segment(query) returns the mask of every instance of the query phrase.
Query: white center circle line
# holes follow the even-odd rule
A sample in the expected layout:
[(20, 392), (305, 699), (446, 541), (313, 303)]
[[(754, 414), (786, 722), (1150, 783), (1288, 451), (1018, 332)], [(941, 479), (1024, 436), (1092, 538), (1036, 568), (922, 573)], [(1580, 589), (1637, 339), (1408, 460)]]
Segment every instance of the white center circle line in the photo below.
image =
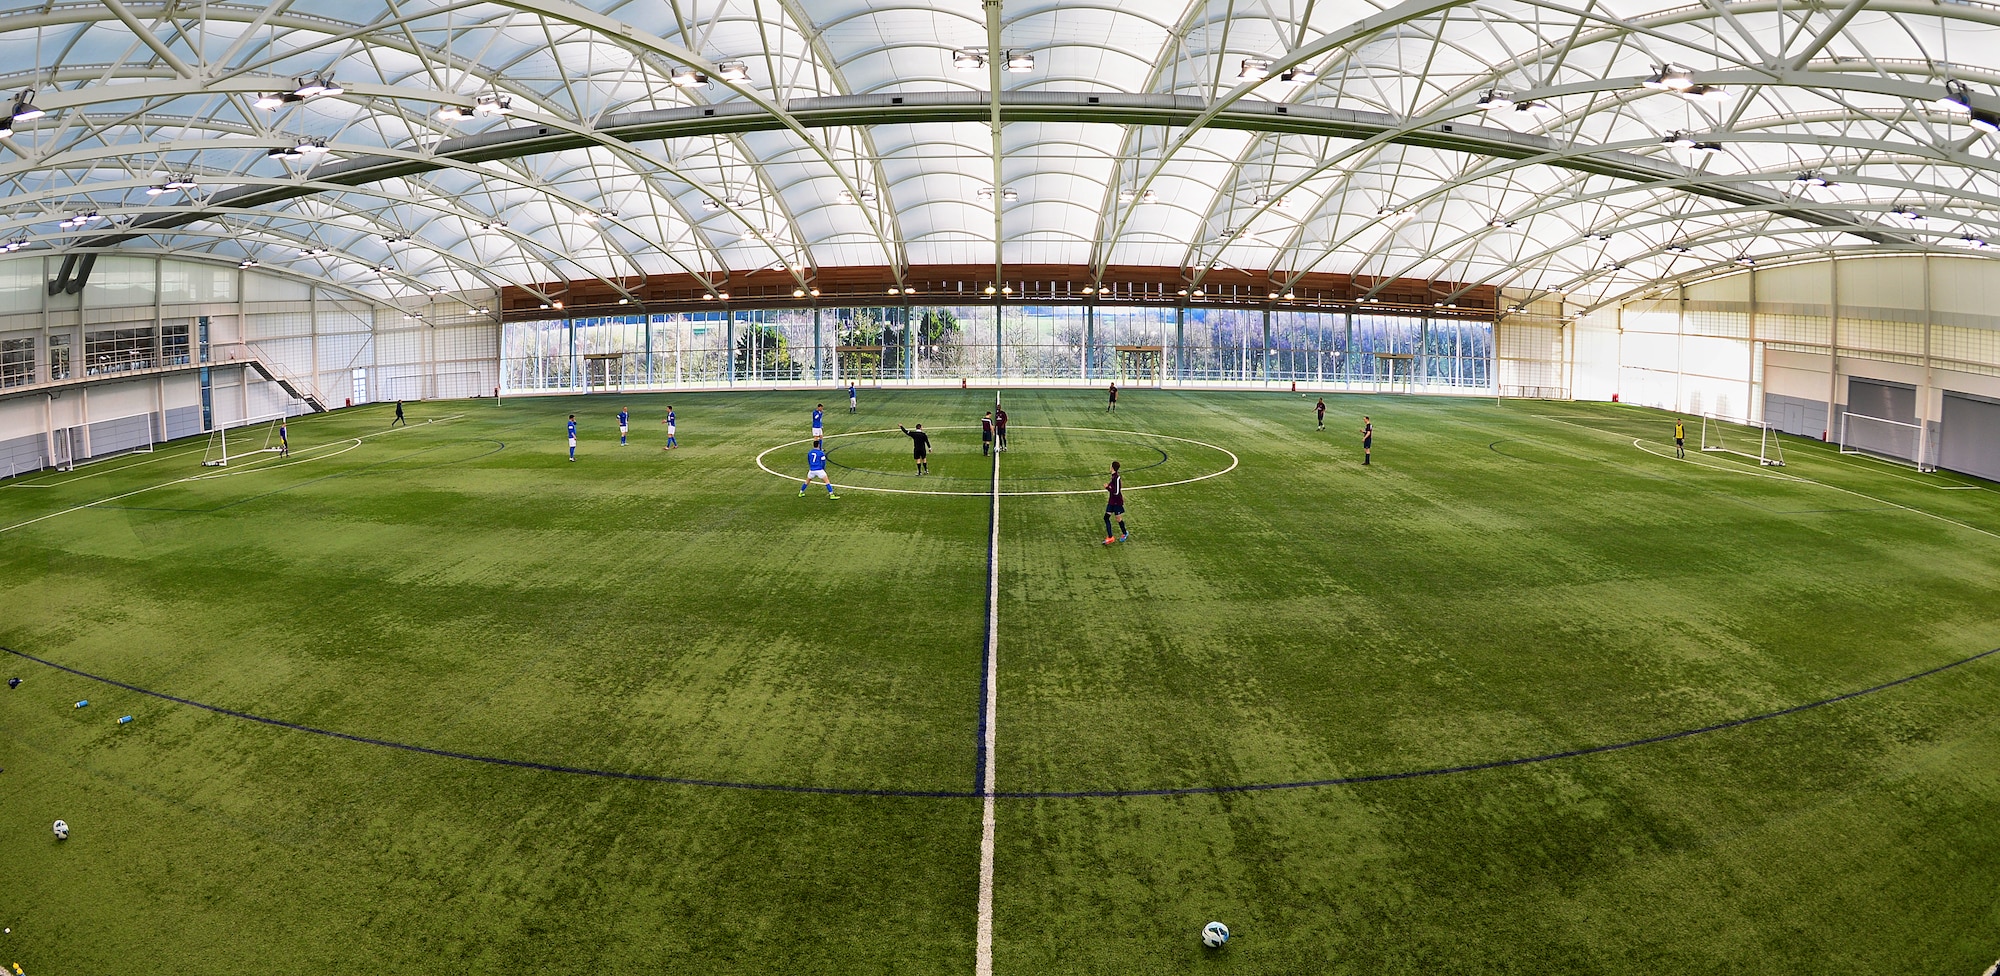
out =
[[(1011, 429), (1085, 432), (1127, 435), (1163, 439), (1191, 444), (1216, 451), (1230, 458), (1230, 465), (1220, 470), (1190, 478), (1154, 484), (1125, 486), (1127, 491), (1139, 491), (1184, 485), (1219, 477), (1236, 469), (1241, 464), (1238, 456), (1225, 448), (1190, 438), (1142, 431), (1076, 427), (1016, 425)], [(843, 484), (838, 489), (916, 495), (987, 497), (988, 491), (964, 491), (904, 489)], [(797, 478), (774, 469), (764, 462), (770, 454), (813, 442), (811, 437), (771, 446), (755, 456), (754, 463), (762, 471), (790, 482)], [(1102, 487), (1089, 489), (1001, 491), (1000, 495), (1010, 497), (1080, 495), (1093, 495), (1103, 492)], [(826, 435), (822, 440), (890, 433), (892, 429), (884, 428)], [(971, 430), (970, 425), (937, 427), (932, 430)]]

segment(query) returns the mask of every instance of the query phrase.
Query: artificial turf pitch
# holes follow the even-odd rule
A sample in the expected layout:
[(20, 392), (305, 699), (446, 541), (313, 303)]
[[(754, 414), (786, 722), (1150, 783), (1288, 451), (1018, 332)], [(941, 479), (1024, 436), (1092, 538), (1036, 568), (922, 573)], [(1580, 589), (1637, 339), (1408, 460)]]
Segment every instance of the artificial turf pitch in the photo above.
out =
[[(1935, 669), (2000, 646), (2000, 499), (1991, 486), (1788, 443), (1784, 469), (1701, 451), (1673, 460), (1669, 414), (1611, 405), (1332, 396), (1327, 432), (1312, 430), (1311, 400), (1283, 394), (1128, 391), (1110, 415), (1099, 391), (1005, 390), (1012, 446), (1000, 461), (995, 973), (1978, 973), (2000, 953), (1998, 654), (1824, 707), (1626, 749), (1441, 775), (1365, 780), (1617, 744), (1783, 710)], [(0, 960), (29, 972), (971, 973), (981, 804), (974, 791), (993, 478), (976, 436), (992, 391), (864, 391), (861, 415), (814, 391), (421, 403), (398, 429), (382, 406), (296, 420), (292, 453), (202, 469), (200, 440), (0, 486), (0, 647), (0, 668), (24, 681), (0, 702)], [(838, 499), (798, 494), (811, 403), (823, 396)], [(1132, 540), (1103, 546), (1100, 485), (1113, 456), (1126, 463), (1129, 487), (1222, 475), (1128, 494)], [(916, 478), (899, 424), (923, 422), (938, 443), (930, 477)], [(1330, 781), (1346, 784), (1169, 795), (1070, 795)], [(370, 741), (336, 738), (145, 695), (134, 688)], [(1197, 943), (1209, 918), (1238, 934), (1221, 953)], [(1361, 414), (1376, 423), (1375, 465), (1359, 465)], [(579, 412), (579, 462), (567, 462), (562, 421)], [(618, 446), (613, 414), (633, 411), (633, 443)], [(661, 451), (669, 402), (683, 447)]]

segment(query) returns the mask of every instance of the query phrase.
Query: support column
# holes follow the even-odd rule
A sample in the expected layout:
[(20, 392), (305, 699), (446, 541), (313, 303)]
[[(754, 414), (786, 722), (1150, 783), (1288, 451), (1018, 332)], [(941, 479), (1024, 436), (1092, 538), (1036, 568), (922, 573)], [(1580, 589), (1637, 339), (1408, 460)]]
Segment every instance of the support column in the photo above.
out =
[(727, 378), (726, 386), (734, 386), (736, 377), (735, 350), (735, 320), (734, 309), (725, 311), (725, 361)]
[(1093, 362), (1095, 349), (1094, 340), (1094, 317), (1095, 306), (1094, 302), (1085, 306), (1085, 332), (1080, 366), (1084, 383), (1088, 385), (1093, 379)]
[(1764, 375), (1759, 369), (1758, 326), (1758, 271), (1753, 267), (1749, 273), (1749, 309), (1746, 316), (1748, 339), (1747, 395), (1750, 402), (1745, 405), (1745, 419), (1755, 423), (1761, 422), (1764, 415), (1762, 390), (1764, 385)]
[(1186, 307), (1184, 305), (1176, 307), (1175, 335), (1174, 347), (1175, 353), (1175, 375), (1177, 384), (1184, 385), (1186, 381), (1186, 351), (1184, 337), (1184, 328)]
[(1839, 419), (1836, 415), (1836, 406), (1839, 394), (1839, 282), (1837, 265), (1829, 261), (1829, 331), (1827, 352), (1828, 362), (1828, 391), (1825, 419), (1826, 426), (1823, 432), (1823, 441), (1836, 439), (1839, 429)]
[(1916, 462), (1920, 471), (1925, 470), (1927, 453), (1930, 445), (1929, 418), (1933, 393), (1935, 388), (1932, 343), (1934, 316), (1932, 272), (1930, 255), (1926, 253), (1922, 256), (1924, 313), (1922, 341), (1922, 382), (1915, 404), (1915, 419), (1918, 426)]

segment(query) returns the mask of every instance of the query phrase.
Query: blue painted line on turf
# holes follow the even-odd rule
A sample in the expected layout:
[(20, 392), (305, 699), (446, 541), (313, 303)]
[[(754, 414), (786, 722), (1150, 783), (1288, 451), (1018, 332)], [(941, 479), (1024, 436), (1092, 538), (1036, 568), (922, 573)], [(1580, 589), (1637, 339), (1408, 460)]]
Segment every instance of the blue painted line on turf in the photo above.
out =
[[(1159, 788), (1049, 791), (998, 791), (991, 794), (994, 798), (1019, 800), (1125, 798), (1242, 793), (1347, 786), (1437, 777), (1544, 763), (1653, 745), (1741, 727), (1861, 698), (1963, 667), (2000, 653), (1998, 647), (1968, 657), (1856, 691), (1738, 719), (1615, 743), (1478, 763), (1395, 772), (1273, 783)], [(739, 782), (588, 768), (459, 752), (318, 728), (205, 703), (141, 687), (50, 661), (5, 646), (0, 651), (53, 669), (129, 691), (239, 719), (340, 740), (438, 757), (520, 769), (632, 781), (765, 792), (895, 798), (985, 799), (983, 752), (976, 780), (980, 787), (972, 791), (833, 787)], [(984, 707), (980, 743), (984, 742)]]

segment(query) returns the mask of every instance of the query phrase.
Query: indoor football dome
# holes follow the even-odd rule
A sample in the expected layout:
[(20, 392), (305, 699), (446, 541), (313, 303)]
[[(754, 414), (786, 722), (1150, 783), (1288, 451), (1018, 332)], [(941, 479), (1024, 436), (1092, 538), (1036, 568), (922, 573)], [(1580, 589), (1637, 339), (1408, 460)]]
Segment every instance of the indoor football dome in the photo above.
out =
[(3, 958), (27, 971), (414, 972), (1147, 972), (1980, 973), (2000, 952), (1987, 884), (2000, 876), (1993, 697), (2000, 637), (2000, 79), (2000, 3), (1897, 0), (1467, 0), (0, 0), (0, 663), (0, 828), (11, 832)]

